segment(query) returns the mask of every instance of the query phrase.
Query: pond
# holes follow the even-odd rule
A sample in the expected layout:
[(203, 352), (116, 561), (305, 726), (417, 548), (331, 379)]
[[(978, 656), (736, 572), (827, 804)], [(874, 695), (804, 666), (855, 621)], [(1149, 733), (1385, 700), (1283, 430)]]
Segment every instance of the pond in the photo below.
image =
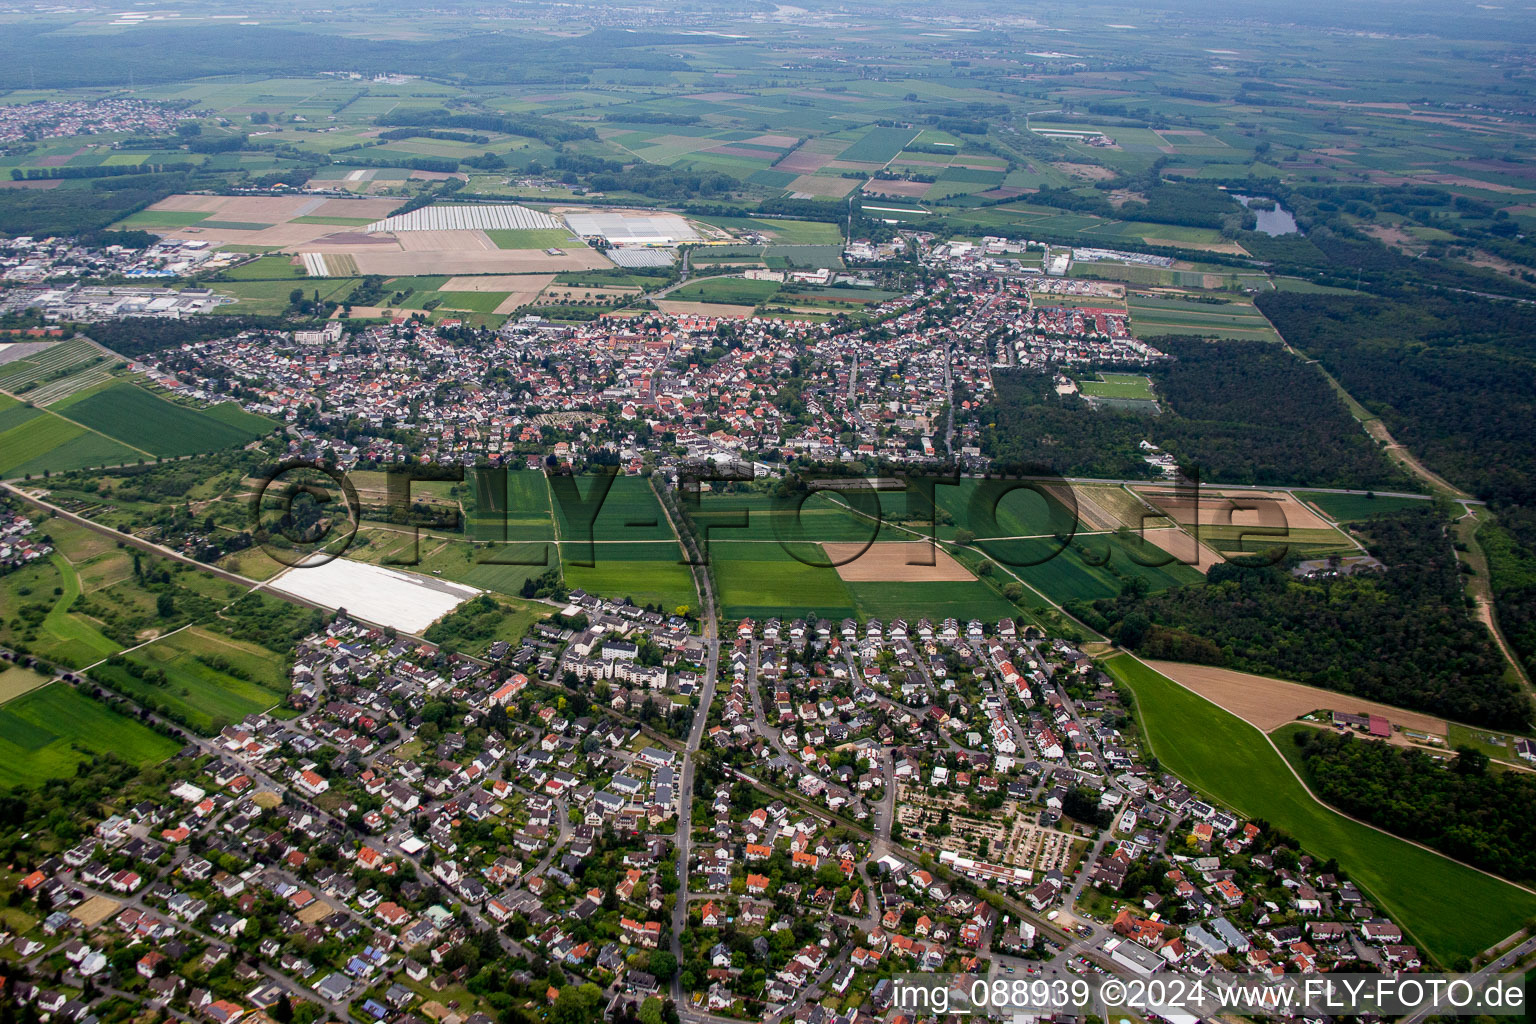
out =
[[(1268, 209), (1253, 209), (1256, 219), (1255, 231), (1272, 236), (1301, 233), (1293, 214), (1275, 201), (1269, 200), (1273, 205)], [(1234, 198), (1245, 207), (1249, 207), (1254, 197), (1234, 194)]]

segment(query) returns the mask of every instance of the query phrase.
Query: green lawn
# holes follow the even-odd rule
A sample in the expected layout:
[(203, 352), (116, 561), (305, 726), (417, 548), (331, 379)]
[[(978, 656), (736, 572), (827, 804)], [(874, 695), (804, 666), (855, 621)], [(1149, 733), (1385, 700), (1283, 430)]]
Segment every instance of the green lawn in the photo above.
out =
[(226, 421), (228, 413), (215, 417), (202, 411), (170, 402), (128, 383), (121, 382), (74, 405), (68, 409), (70, 419), (159, 456), (187, 455), (243, 445), (266, 432)]
[(1337, 814), (1312, 798), (1260, 731), (1125, 654), (1104, 661), (1104, 668), (1134, 691), (1139, 722), (1153, 752), (1164, 766), (1204, 794), (1250, 818), (1262, 818), (1293, 835), (1315, 857), (1337, 859), (1348, 875), (1403, 926), (1410, 940), (1446, 966), (1491, 946), (1521, 927), (1536, 911), (1536, 896)]
[(134, 764), (147, 764), (165, 759), (180, 749), (180, 744), (80, 693), (64, 683), (53, 683), (0, 706), (0, 786), (8, 788), (74, 775), (76, 765), (96, 754), (111, 753)]
[(1100, 373), (1100, 380), (1079, 380), (1078, 384), (1080, 391), (1086, 395), (1105, 398), (1139, 400), (1151, 400), (1155, 398), (1150, 381), (1143, 376), (1120, 374), (1106, 374)]

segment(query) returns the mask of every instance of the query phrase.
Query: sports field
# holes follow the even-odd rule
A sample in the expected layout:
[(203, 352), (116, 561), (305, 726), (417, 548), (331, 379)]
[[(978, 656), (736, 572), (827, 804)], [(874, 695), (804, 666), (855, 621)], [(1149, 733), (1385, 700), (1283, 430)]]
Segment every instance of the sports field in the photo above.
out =
[(1508, 936), (1536, 911), (1536, 895), (1341, 816), (1313, 799), (1262, 732), (1125, 654), (1104, 661), (1104, 669), (1134, 692), (1138, 721), (1151, 749), (1161, 763), (1202, 793), (1248, 817), (1264, 819), (1294, 836), (1315, 857), (1337, 859), (1348, 875), (1401, 923), (1409, 940), (1447, 967), (1459, 956), (1471, 956)]
[(64, 683), (52, 683), (0, 706), (0, 786), (32, 785), (48, 779), (72, 776), (76, 765), (95, 755), (110, 753), (132, 764), (147, 764), (167, 758), (180, 749), (180, 744), (80, 693)]
[(1098, 380), (1078, 380), (1079, 390), (1085, 395), (1096, 397), (1129, 400), (1152, 400), (1156, 398), (1150, 381), (1145, 375), (1100, 372)]

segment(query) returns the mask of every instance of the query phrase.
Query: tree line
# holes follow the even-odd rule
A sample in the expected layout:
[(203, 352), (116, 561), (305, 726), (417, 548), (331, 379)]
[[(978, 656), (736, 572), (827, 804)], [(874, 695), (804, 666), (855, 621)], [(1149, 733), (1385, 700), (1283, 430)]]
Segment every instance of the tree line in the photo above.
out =
[(1504, 678), (1505, 665), (1486, 628), (1470, 616), (1442, 510), (1431, 506), (1378, 515), (1363, 526), (1371, 554), (1383, 563), (1383, 569), (1321, 578), (1297, 578), (1286, 563), (1260, 567), (1228, 563), (1212, 566), (1204, 583), (1148, 595), (1131, 586), (1115, 598), (1076, 602), (1068, 608), (1074, 615), (1144, 656), (1208, 664), (1274, 676), (1478, 724), (1521, 730), (1532, 722), (1531, 704), (1518, 685)]

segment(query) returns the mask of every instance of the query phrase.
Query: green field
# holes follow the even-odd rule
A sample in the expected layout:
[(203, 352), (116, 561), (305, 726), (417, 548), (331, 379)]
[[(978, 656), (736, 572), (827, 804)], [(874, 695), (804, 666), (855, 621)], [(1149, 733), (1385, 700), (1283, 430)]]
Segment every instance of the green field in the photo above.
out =
[(1410, 940), (1445, 966), (1490, 947), (1516, 930), (1536, 911), (1536, 896), (1337, 814), (1312, 798), (1260, 731), (1125, 654), (1107, 660), (1103, 667), (1135, 693), (1138, 719), (1152, 751), (1164, 766), (1204, 794), (1250, 818), (1261, 818), (1293, 835), (1315, 857), (1337, 859), (1346, 873), (1402, 924)]
[(518, 470), (506, 472), (504, 493), (497, 493), (497, 475), (488, 471), (470, 474), (473, 488), (473, 500), (465, 503), (469, 536), (476, 541), (513, 544), (554, 539), (549, 490), (544, 474), (539, 471)]
[(0, 477), (13, 478), (40, 474), (45, 471), (63, 471), (131, 462), (144, 456), (144, 452), (85, 429), (54, 414), (44, 412), (0, 432)]
[(838, 155), (838, 160), (844, 162), (868, 162), (884, 164), (895, 158), (918, 135), (913, 129), (876, 127), (872, 129), (859, 140)]
[(131, 384), (120, 382), (73, 405), (68, 410), (70, 419), (159, 456), (181, 456), (242, 445), (267, 432), (226, 422), (227, 413), (218, 417), (162, 399)]
[(657, 605), (669, 614), (680, 605), (697, 610), (699, 602), (689, 566), (681, 564), (682, 552), (677, 543), (598, 543), (591, 546), (595, 551), (594, 566), (575, 565), (572, 559), (585, 559), (588, 546), (584, 544), (561, 544), (563, 578), (568, 587), (619, 600), (627, 598), (640, 605)]
[(805, 543), (906, 539), (882, 526), (876, 536), (876, 523), (836, 502), (841, 501), (857, 502), (856, 509), (873, 515), (879, 507), (873, 497), (848, 497), (836, 499), (826, 492), (811, 493), (803, 504), (787, 499), (776, 500), (763, 493), (735, 493), (705, 492), (699, 496), (697, 506), (688, 505), (689, 514), (701, 539), (711, 545), (724, 541), (760, 540)]
[[(599, 505), (596, 479), (591, 476), (555, 478), (550, 483), (560, 538), (563, 542), (673, 540), (674, 536), (667, 518), (647, 479), (643, 477), (618, 475), (613, 478), (611, 487)], [(567, 557), (576, 557), (575, 550), (567, 548)]]
[[(242, 642), (220, 637), (194, 627), (185, 629), (133, 651), (127, 658), (138, 665), (163, 671), (166, 677), (163, 686), (132, 677), (123, 667), (103, 664), (91, 670), (92, 677), (101, 679), (106, 685), (151, 706), (165, 706), (199, 732), (210, 734), (253, 713), (264, 711), (283, 701), (290, 687), (283, 666), (271, 653)], [(230, 669), (220, 669), (202, 659), (222, 659)]]
[(442, 300), (439, 310), (469, 311), (490, 314), (508, 297), (508, 292), (445, 291), (434, 294)]
[(1423, 507), (1423, 500), (1397, 497), (1373, 496), (1362, 494), (1336, 494), (1298, 491), (1294, 494), (1299, 500), (1317, 505), (1329, 519), (1343, 523), (1369, 519), (1376, 515), (1394, 512), (1406, 508)]
[(169, 229), (194, 225), (206, 220), (212, 213), (205, 211), (142, 210), (123, 219), (112, 227), (119, 229)]
[(945, 582), (855, 582), (845, 584), (854, 599), (858, 616), (865, 619), (874, 618), (886, 621), (900, 616), (910, 621), (925, 617), (937, 621), (948, 616), (963, 621), (974, 617), (994, 623), (1002, 617), (1018, 617), (1021, 610), (980, 580)]
[(95, 755), (110, 753), (133, 764), (147, 764), (165, 759), (180, 749), (180, 744), (80, 693), (63, 683), (55, 683), (10, 701), (0, 708), (0, 786), (32, 785), (53, 778), (73, 776), (76, 765)]
[[(813, 616), (839, 619), (856, 614), (852, 593), (833, 568), (805, 563), (776, 543), (736, 542), (716, 542), (710, 546), (709, 565), (722, 614), (727, 618), (752, 618)], [(817, 545), (794, 545), (791, 550), (811, 562), (826, 562), (826, 557)]]
[[(1139, 577), (1147, 581), (1150, 593), (1203, 580), (1199, 571), (1174, 559), (1165, 552), (1136, 538), (1124, 539), (1111, 533), (1075, 536), (1065, 548), (1057, 539), (1004, 540), (978, 541), (977, 547), (1056, 603), (1117, 596), (1126, 578)], [(1134, 559), (1167, 564), (1141, 565)]]
[(841, 245), (842, 235), (837, 225), (818, 221), (805, 221), (758, 217), (711, 217), (697, 218), (703, 222), (735, 231), (750, 231), (766, 235), (774, 245)]
[(565, 229), (490, 229), (485, 232), (497, 248), (510, 250), (521, 249), (535, 249), (579, 247), (585, 244), (570, 231)]
[(1128, 400), (1154, 400), (1155, 396), (1150, 381), (1145, 376), (1129, 374), (1117, 374), (1099, 373), (1100, 380), (1081, 380), (1077, 382), (1081, 393), (1094, 397)]
[(781, 288), (777, 281), (753, 280), (731, 277), (722, 277), (691, 281), (671, 293), (668, 297), (677, 301), (710, 302), (753, 306), (770, 298)]

